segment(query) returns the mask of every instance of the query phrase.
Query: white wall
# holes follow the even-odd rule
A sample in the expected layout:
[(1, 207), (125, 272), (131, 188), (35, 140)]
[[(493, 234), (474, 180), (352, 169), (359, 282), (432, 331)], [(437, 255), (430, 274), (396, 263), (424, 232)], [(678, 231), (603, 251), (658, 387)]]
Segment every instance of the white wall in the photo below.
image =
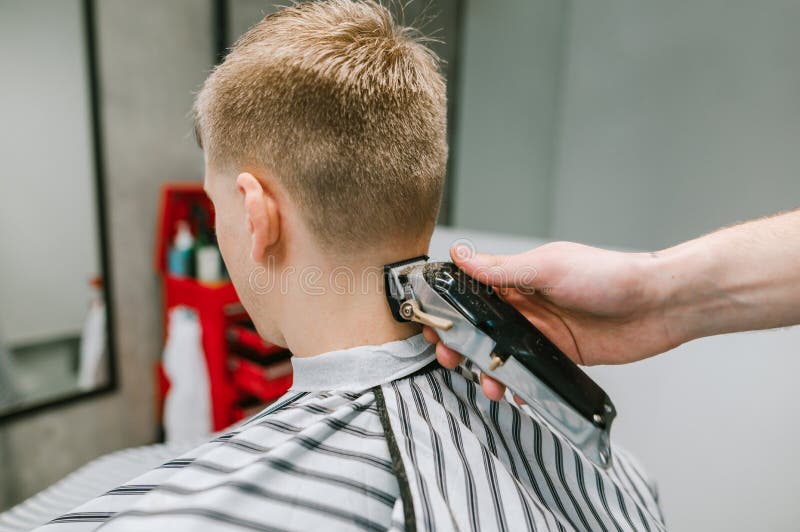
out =
[[(725, 335), (695, 341), (655, 358), (629, 365), (584, 368), (610, 395), (619, 413), (612, 429), (612, 443), (633, 453), (657, 484), (668, 527), (672, 531), (796, 531), (800, 516), (797, 495), (800, 491), (800, 462), (797, 449), (800, 438), (796, 382), (800, 363), (800, 326), (790, 329)], [(491, 253), (517, 253), (541, 244), (545, 240), (455, 228), (438, 227), (434, 235), (429, 254), (434, 259), (447, 259), (449, 246), (457, 239), (468, 239), (480, 250)]]
[(88, 301), (90, 278), (99, 272), (94, 176), (91, 156), (87, 69), (80, 0), (0, 0), (0, 69), (3, 73), (0, 85), (0, 242), (0, 329), (5, 340), (14, 343), (79, 333), (84, 318)]
[(798, 346), (800, 342), (800, 326), (789, 329), (743, 333), (706, 338), (687, 344), (659, 357), (626, 366), (590, 368), (586, 371), (605, 388), (617, 406), (619, 412), (613, 438), (637, 456), (658, 484), (662, 508), (670, 531), (791, 531), (799, 529), (800, 509), (797, 500), (800, 489), (800, 463), (798, 456), (800, 425), (795, 421), (800, 413), (797, 403)]

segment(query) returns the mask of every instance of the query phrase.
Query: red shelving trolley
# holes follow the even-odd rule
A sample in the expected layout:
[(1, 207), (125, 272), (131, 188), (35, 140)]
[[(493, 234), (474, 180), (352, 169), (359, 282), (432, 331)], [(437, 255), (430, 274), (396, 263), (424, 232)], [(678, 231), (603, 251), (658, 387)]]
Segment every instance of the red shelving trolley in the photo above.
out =
[[(213, 228), (213, 208), (200, 183), (171, 183), (163, 186), (160, 201), (155, 254), (155, 267), (162, 280), (162, 315), (166, 329), (168, 312), (174, 307), (183, 305), (192, 308), (197, 314), (202, 331), (202, 344), (209, 377), (213, 431), (221, 430), (242, 418), (250, 408), (275, 400), (291, 386), (292, 378), (288, 352), (279, 347), (267, 344), (256, 333), (238, 298), (231, 282), (226, 280), (215, 283), (204, 283), (190, 277), (178, 277), (170, 274), (167, 267), (167, 253), (176, 232), (178, 220), (190, 220), (192, 210), (202, 209)], [(157, 405), (160, 418), (169, 383), (159, 361), (157, 368)], [(197, 227), (192, 226), (192, 231), (196, 235)]]

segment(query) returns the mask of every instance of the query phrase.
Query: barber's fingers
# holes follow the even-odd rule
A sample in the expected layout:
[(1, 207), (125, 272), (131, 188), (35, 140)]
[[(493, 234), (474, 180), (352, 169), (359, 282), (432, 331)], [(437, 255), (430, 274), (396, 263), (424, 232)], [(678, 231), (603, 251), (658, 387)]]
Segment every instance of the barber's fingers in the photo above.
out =
[(439, 342), (439, 338), (438, 335), (433, 328), (427, 326), (423, 326), (423, 330), (422, 330), (424, 338), (431, 344), (435, 344)]
[(473, 249), (463, 244), (457, 244), (451, 248), (451, 258), (459, 267), (472, 277), (486, 284), (497, 287), (533, 287), (539, 273), (533, 263), (533, 258), (529, 252), (517, 255), (494, 255), (475, 253)]
[(482, 373), (480, 376), (480, 380), (483, 391), (487, 398), (494, 401), (498, 401), (502, 399), (504, 395), (506, 387), (501, 383), (490, 377)]
[(436, 353), (437, 359), (442, 366), (449, 369), (453, 369), (463, 362), (464, 358), (462, 355), (447, 347), (443, 343), (439, 342), (436, 345)]
[[(449, 348), (439, 341), (439, 338), (434, 329), (427, 327), (423, 327), (423, 335), (428, 342), (436, 344), (436, 353), (437, 359), (441, 365), (449, 369), (453, 369), (464, 361), (464, 357), (455, 351)], [(481, 373), (480, 380), (484, 394), (491, 400), (498, 401), (503, 398), (506, 387), (502, 384), (494, 379)]]
[(423, 336), (429, 343), (436, 344), (436, 353), (437, 359), (441, 365), (449, 369), (453, 369), (459, 365), (464, 361), (464, 357), (460, 354), (444, 345), (440, 340), (437, 334), (433, 328), (425, 326), (423, 329)]

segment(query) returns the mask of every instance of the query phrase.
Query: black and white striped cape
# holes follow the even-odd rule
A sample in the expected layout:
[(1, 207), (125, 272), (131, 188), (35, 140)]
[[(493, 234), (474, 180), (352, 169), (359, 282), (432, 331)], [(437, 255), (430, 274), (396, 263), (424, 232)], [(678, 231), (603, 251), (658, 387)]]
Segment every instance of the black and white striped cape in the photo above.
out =
[(616, 448), (612, 468), (600, 470), (537, 417), (536, 413), (511, 401), (491, 402), (482, 395), (477, 375), (465, 367), (450, 371), (436, 365), (432, 348), (420, 336), (380, 346), (368, 346), (321, 355), (295, 365), (295, 386), (310, 390), (290, 392), (281, 400), (239, 427), (53, 520), (41, 529), (49, 532), (145, 530), (300, 530), (449, 531), (540, 530), (657, 531), (665, 528), (654, 490), (633, 458)]

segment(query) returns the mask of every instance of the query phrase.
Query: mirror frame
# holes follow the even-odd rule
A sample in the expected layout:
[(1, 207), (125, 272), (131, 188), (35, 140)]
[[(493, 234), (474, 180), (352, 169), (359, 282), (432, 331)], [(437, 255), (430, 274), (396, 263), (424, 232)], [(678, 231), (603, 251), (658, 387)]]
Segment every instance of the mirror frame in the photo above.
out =
[(118, 385), (116, 340), (114, 314), (114, 300), (111, 287), (113, 278), (111, 269), (106, 187), (105, 186), (105, 162), (103, 141), (98, 60), (95, 0), (81, 0), (84, 50), (88, 76), (87, 83), (89, 95), (89, 116), (92, 154), (91, 158), (93, 169), (94, 197), (97, 210), (99, 256), (103, 282), (103, 294), (106, 310), (106, 340), (108, 379), (106, 384), (95, 389), (86, 391), (79, 390), (55, 397), (50, 400), (42, 400), (10, 410), (6, 412), (0, 412), (0, 425), (27, 415), (67, 405), (86, 399), (92, 398), (115, 391)]

